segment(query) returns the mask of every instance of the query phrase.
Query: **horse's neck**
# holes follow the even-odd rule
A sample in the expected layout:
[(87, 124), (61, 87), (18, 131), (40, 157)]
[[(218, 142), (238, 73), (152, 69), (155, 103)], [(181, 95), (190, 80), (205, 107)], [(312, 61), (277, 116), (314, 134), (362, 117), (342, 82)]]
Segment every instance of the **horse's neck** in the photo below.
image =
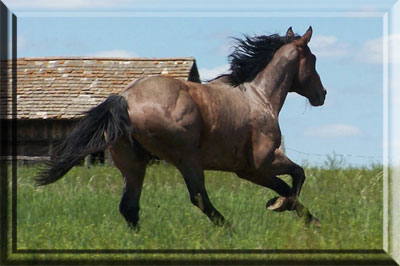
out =
[(297, 64), (296, 60), (290, 60), (286, 58), (282, 57), (274, 57), (264, 70), (260, 72), (252, 82), (252, 86), (257, 92), (261, 97), (265, 97), (264, 101), (265, 100), (269, 102), (275, 114), (278, 115), (283, 105), (294, 77), (296, 64)]

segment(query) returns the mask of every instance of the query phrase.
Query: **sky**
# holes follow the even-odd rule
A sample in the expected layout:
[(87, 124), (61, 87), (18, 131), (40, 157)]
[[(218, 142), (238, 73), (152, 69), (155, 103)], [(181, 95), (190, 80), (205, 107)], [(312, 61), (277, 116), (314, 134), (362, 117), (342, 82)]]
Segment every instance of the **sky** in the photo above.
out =
[[(245, 34), (254, 35), (284, 34), (291, 25), (295, 33), (302, 35), (309, 26), (313, 26), (313, 36), (309, 45), (311, 50), (317, 57), (317, 70), (328, 93), (325, 104), (321, 107), (312, 107), (304, 97), (290, 93), (280, 114), (279, 120), (285, 143), (286, 153), (293, 161), (300, 164), (323, 165), (329, 156), (337, 155), (338, 160), (343, 159), (345, 164), (356, 165), (369, 165), (373, 162), (382, 163), (383, 150), (384, 96), (383, 38), (385, 30), (382, 14), (392, 7), (396, 1), (374, 1), (370, 0), (356, 1), (327, 1), (246, 1), (246, 6), (240, 1), (206, 1), (201, 3), (192, 1), (170, 1), (168, 6), (157, 1), (114, 0), (107, 1), (77, 0), (61, 1), (39, 0), (3, 0), (9, 9), (18, 16), (17, 51), (18, 57), (61, 56), (160, 57), (195, 57), (202, 80), (210, 79), (228, 70), (227, 56), (232, 52), (233, 37), (241, 37)], [(391, 35), (388, 40), (399, 39), (399, 35)]]

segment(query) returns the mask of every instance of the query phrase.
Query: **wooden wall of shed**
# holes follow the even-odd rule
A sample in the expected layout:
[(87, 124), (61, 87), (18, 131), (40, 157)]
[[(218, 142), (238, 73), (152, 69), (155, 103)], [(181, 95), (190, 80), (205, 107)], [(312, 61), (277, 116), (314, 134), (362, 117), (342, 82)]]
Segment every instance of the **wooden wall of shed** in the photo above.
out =
[(37, 119), (33, 120), (17, 120), (17, 155), (26, 156), (50, 156), (55, 146), (67, 137), (72, 131), (78, 120), (42, 120)]
[[(34, 119), (30, 120), (17, 120), (17, 129), (16, 136), (17, 142), (16, 153), (18, 161), (42, 161), (53, 155), (54, 148), (66, 138), (72, 131), (78, 122), (80, 120), (45, 120)], [(95, 154), (86, 159), (86, 164), (87, 166), (96, 161), (104, 162), (104, 158), (107, 163), (112, 163), (111, 157), (108, 151), (103, 153), (101, 152)], [(11, 145), (11, 128), (9, 125), (9, 134), (10, 138), (8, 141), (8, 154), (11, 154), (12, 149)]]

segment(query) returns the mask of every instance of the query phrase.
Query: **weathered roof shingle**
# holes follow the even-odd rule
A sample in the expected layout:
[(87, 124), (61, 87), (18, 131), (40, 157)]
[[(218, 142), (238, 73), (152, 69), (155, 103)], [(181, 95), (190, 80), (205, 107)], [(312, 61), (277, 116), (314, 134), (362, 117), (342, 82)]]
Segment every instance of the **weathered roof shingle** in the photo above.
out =
[[(170, 76), (180, 79), (198, 81), (198, 73), (194, 58), (116, 58), (62, 57), (48, 57), (44, 58), (22, 58), (17, 60), (17, 119), (70, 119), (79, 118), (83, 112), (101, 103), (108, 95), (118, 93), (128, 84), (136, 78), (153, 75), (163, 75)], [(9, 93), (8, 106), (8, 118), (10, 118), (11, 110), (11, 93)], [(11, 84), (11, 74), (10, 76), (9, 84)], [(11, 73), (11, 68), (7, 70)]]

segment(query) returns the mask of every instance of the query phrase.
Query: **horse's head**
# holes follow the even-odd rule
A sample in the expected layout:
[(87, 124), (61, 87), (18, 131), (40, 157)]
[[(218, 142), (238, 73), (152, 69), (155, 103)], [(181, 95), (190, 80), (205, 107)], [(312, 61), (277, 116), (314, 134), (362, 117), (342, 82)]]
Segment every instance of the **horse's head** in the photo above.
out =
[[(322, 84), (318, 73), (317, 72), (315, 67), (316, 63), (316, 56), (312, 54), (308, 46), (310, 40), (312, 35), (312, 28), (310, 27), (305, 34), (301, 37), (295, 40), (291, 43), (292, 47), (296, 52), (296, 54), (299, 58), (299, 62), (298, 69), (292, 84), (290, 91), (296, 92), (301, 95), (307, 98), (312, 106), (320, 106), (324, 104), (325, 98), (327, 92)], [(290, 26), (286, 34), (286, 39), (291, 39), (295, 36)]]

